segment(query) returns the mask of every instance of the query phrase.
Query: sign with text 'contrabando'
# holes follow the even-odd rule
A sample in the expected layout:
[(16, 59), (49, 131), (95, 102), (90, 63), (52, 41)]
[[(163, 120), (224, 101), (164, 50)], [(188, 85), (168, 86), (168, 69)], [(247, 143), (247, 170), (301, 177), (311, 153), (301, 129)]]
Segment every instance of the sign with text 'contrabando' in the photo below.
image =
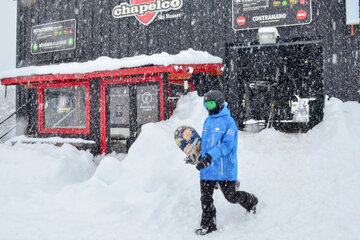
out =
[(262, 27), (274, 27), (309, 24), (312, 20), (312, 11), (311, 0), (233, 0), (232, 13), (232, 24), (234, 30), (241, 30), (254, 29)]

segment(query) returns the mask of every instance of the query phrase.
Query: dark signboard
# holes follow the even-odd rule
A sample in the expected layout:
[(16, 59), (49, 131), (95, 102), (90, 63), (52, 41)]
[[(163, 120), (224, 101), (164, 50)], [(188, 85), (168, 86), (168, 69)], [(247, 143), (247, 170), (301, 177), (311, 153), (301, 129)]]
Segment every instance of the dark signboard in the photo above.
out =
[(37, 25), (32, 27), (31, 36), (31, 54), (37, 54), (51, 52), (68, 50), (75, 49), (76, 45), (76, 19), (69, 19), (71, 20), (66, 20), (58, 22), (55, 22), (47, 24)]
[(273, 27), (297, 25), (308, 24), (312, 21), (312, 11), (311, 0), (233, 0), (232, 13), (232, 24), (234, 30), (241, 30), (254, 29), (262, 27)]

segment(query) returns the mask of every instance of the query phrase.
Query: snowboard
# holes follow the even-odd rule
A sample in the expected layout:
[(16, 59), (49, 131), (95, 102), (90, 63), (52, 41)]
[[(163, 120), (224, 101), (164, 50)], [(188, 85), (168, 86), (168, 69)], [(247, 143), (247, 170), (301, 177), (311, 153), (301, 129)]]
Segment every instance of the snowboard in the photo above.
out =
[[(175, 141), (179, 148), (185, 153), (187, 157), (184, 159), (185, 163), (196, 165), (201, 155), (201, 138), (200, 136), (193, 127), (184, 125), (183, 126), (179, 126), (176, 130), (174, 134)], [(238, 179), (236, 182), (236, 191), (240, 191), (240, 182)], [(215, 187), (217, 189), (221, 189), (219, 184), (217, 183)]]
[(185, 153), (187, 157), (184, 159), (186, 163), (193, 164), (197, 164), (199, 159), (201, 155), (201, 138), (200, 136), (193, 127), (184, 125), (183, 126), (179, 126), (176, 130), (174, 134), (175, 141), (179, 148)]

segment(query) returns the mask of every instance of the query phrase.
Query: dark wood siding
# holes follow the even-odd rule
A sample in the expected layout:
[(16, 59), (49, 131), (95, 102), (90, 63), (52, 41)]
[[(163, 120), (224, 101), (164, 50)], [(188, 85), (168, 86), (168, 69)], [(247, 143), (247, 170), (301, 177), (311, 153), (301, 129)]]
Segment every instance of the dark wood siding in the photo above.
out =
[[(214, 55), (225, 58), (225, 43), (250, 41), (257, 38), (257, 30), (241, 31), (235, 32), (232, 28), (231, 14), (232, 0), (184, 0), (182, 9), (170, 13), (182, 13), (181, 18), (175, 19), (160, 20), (156, 19), (147, 26), (143, 25), (134, 17), (116, 19), (112, 17), (112, 9), (117, 5), (130, 0), (117, 0), (111, 1), (99, 0), (95, 1), (83, 0), (38, 0), (33, 6), (27, 7), (18, 6), (17, 45), (17, 67), (23, 67), (31, 65), (38, 65), (77, 61), (82, 62), (95, 59), (101, 56), (109, 56), (113, 58), (129, 57), (142, 54), (151, 54), (165, 52), (173, 54), (189, 48), (206, 51)], [(359, 72), (359, 26), (355, 27), (355, 36), (350, 36), (350, 27), (345, 24), (345, 0), (330, 1), (326, 0), (313, 0), (313, 22), (308, 25), (277, 28), (282, 38), (309, 38), (321, 40), (323, 44), (324, 70), (324, 80), (325, 90), (328, 95), (335, 96), (345, 100), (358, 100), (360, 87)], [(31, 26), (58, 21), (76, 18), (77, 24), (77, 45), (75, 50), (34, 55), (31, 54)]]

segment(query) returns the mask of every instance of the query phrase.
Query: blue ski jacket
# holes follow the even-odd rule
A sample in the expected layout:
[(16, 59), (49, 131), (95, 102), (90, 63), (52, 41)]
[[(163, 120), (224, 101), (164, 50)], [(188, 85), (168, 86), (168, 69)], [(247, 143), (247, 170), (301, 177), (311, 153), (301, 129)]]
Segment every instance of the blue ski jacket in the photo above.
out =
[(202, 133), (202, 158), (208, 153), (212, 158), (212, 162), (210, 166), (200, 170), (200, 179), (205, 180), (237, 181), (237, 154), (238, 134), (238, 130), (234, 119), (230, 116), (230, 112), (225, 104), (223, 109), (217, 114), (211, 115), (205, 120)]

